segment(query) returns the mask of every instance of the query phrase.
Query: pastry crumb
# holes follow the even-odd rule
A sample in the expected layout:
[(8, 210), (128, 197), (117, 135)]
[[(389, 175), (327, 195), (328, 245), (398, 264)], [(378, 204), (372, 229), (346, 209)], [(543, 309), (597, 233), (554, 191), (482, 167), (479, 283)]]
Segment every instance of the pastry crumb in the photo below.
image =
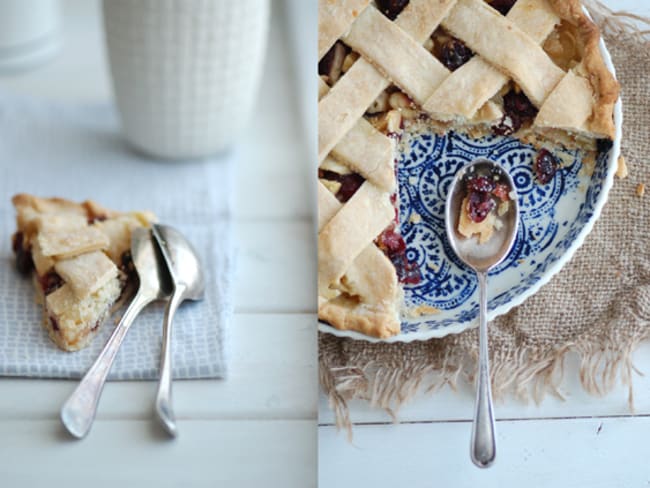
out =
[(430, 269), (435, 272), (438, 272), (440, 268), (436, 265), (432, 263), (428, 263), (427, 266)]
[(414, 224), (419, 224), (422, 220), (422, 216), (417, 213), (413, 212), (415, 213), (412, 213), (409, 219), (410, 222)]
[(640, 198), (642, 198), (644, 196), (645, 192), (645, 184), (643, 183), (639, 183), (636, 188), (636, 195)]
[(336, 195), (341, 188), (342, 184), (339, 182), (330, 180), (322, 179), (320, 181), (332, 194)]
[(627, 177), (629, 173), (628, 170), (624, 156), (620, 156), (618, 160), (617, 166), (616, 175), (619, 179), (623, 179)]
[(408, 318), (413, 318), (420, 317), (426, 315), (431, 315), (438, 314), (442, 311), (440, 309), (427, 305), (420, 305), (409, 309), (406, 314)]

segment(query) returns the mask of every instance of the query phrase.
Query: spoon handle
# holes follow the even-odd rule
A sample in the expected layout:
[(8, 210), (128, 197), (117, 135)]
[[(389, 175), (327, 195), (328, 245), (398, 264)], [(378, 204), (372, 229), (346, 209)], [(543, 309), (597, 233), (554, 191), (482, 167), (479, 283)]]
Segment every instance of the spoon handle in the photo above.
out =
[(182, 300), (184, 289), (177, 287), (166, 307), (163, 325), (163, 335), (160, 366), (160, 376), (157, 394), (155, 404), (155, 411), (159, 420), (167, 433), (174, 438), (177, 434), (177, 429), (172, 406), (172, 375), (171, 360), (172, 324), (175, 313)]
[(138, 293), (134, 298), (108, 340), (97, 359), (86, 373), (74, 391), (64, 404), (61, 410), (61, 419), (66, 429), (76, 438), (84, 438), (89, 431), (94, 420), (98, 404), (105, 382), (114, 360), (130, 326), (143, 308), (153, 300), (151, 298)]
[(478, 272), (478, 278), (480, 289), (480, 298), (479, 302), (480, 310), (479, 337), (479, 366), (474, 420), (472, 429), (471, 450), (471, 459), (476, 466), (483, 468), (489, 467), (494, 462), (496, 454), (495, 425), (490, 380), (488, 351), (487, 310), (487, 272)]

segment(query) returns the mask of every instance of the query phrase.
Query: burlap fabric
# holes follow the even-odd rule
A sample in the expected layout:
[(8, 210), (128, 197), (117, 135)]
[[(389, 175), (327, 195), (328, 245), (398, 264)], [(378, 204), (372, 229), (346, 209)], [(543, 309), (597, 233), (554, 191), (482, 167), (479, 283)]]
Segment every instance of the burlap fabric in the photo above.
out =
[[(580, 356), (580, 380), (586, 391), (602, 395), (619, 382), (629, 385), (630, 402), (632, 406), (632, 354), (636, 346), (650, 335), (650, 196), (639, 197), (639, 184), (650, 181), (650, 40), (626, 27), (619, 17), (592, 4), (594, 17), (601, 27), (616, 67), (624, 106), (623, 151), (629, 170), (628, 178), (617, 178), (601, 217), (588, 237), (569, 264), (535, 295), (521, 306), (491, 323), (489, 333), (493, 389), (496, 397), (514, 394), (539, 400), (547, 393), (555, 393), (563, 374), (563, 358), (570, 352)], [(319, 364), (321, 385), (328, 396), (339, 426), (350, 428), (347, 401), (352, 398), (363, 399), (394, 414), (400, 406), (418, 392), (461, 381), (472, 382), (478, 354), (478, 342), (476, 329), (442, 339), (404, 344), (375, 344), (319, 334)]]

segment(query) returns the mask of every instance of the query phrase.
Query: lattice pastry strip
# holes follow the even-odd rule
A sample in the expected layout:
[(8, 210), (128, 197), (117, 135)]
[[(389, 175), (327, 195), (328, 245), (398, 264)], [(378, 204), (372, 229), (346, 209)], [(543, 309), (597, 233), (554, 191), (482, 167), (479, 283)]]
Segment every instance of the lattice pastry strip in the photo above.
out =
[[(388, 80), (367, 61), (361, 57), (350, 69), (341, 80), (336, 83), (329, 93), (319, 103), (319, 133), (318, 137), (319, 145), (319, 163), (323, 160), (332, 149), (345, 135), (363, 115), (366, 110), (389, 84)], [(440, 0), (433, 2), (426, 0), (411, 0), (405, 9), (394, 23), (418, 42), (423, 43), (440, 23), (455, 0)]]
[(443, 22), (443, 26), (486, 60), (513, 78), (535, 105), (540, 106), (565, 74), (550, 58), (539, 45), (514, 24), (494, 10), (483, 0), (459, 0)]
[[(366, 181), (348, 202), (326, 223), (321, 227), (318, 238), (318, 250), (319, 288), (323, 293), (333, 284), (338, 283), (354, 260), (393, 220), (395, 212), (387, 193)], [(340, 239), (342, 235), (347, 236), (345, 240)]]
[[(430, 96), (432, 87), (438, 86), (449, 74), (449, 70), (419, 43), (402, 30), (396, 23), (392, 22), (374, 8), (368, 8), (359, 17), (343, 40), (348, 45), (361, 54), (398, 86), (410, 95), (416, 103), (421, 104)], [(377, 43), (376, 39), (382, 39), (382, 44)]]
[[(393, 264), (371, 241), (352, 261), (347, 267), (345, 275), (339, 279), (337, 283), (323, 283), (319, 292), (319, 315), (325, 320), (329, 320), (338, 324), (340, 328), (357, 330), (382, 337), (393, 335), (399, 331), (398, 312), (396, 306), (399, 289)], [(318, 187), (319, 231), (329, 223), (341, 210), (344, 206), (319, 182)], [(319, 248), (319, 256), (324, 252)]]
[[(388, 192), (395, 192), (395, 176), (393, 160), (394, 144), (390, 139), (376, 129), (365, 119), (361, 118), (332, 150), (331, 155), (337, 160), (343, 163), (369, 181)], [(327, 94), (329, 88), (319, 77), (319, 99)]]
[(349, 0), (344, 2), (328, 0), (330, 1), (320, 1), (318, 13), (319, 19), (318, 54), (318, 59), (322, 58), (334, 44), (341, 37), (348, 31), (358, 16), (369, 4), (369, 0)]
[[(435, 90), (422, 106), (424, 110), (443, 120), (459, 118), (471, 119), (484, 104), (500, 91), (509, 80), (508, 76), (494, 67), (478, 55), (474, 57), (450, 74)], [(506, 18), (516, 25), (534, 41), (541, 45), (560, 20), (558, 16), (546, 1), (534, 0), (518, 0), (508, 14)]]

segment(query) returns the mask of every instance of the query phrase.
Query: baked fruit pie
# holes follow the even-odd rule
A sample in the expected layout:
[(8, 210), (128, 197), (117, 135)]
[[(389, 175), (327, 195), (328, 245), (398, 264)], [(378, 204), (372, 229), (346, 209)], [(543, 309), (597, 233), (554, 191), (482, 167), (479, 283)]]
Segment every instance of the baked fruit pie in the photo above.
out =
[(149, 212), (136, 212), (124, 213), (108, 210), (91, 201), (87, 201), (80, 204), (59, 198), (40, 198), (25, 194), (18, 194), (12, 199), (16, 212), (17, 230), (12, 240), (18, 270), (24, 274), (33, 274), (37, 297), (44, 309), (43, 324), (51, 339), (63, 350), (74, 351), (87, 346), (122, 298), (128, 296), (131, 290), (130, 286), (136, 278), (130, 258), (131, 231), (137, 227), (148, 226), (156, 219)]
[(406, 258), (406, 246), (399, 233), (398, 211), (399, 205), (394, 162), (399, 159), (398, 143), (404, 131), (462, 132), (474, 138), (492, 134), (514, 137), (541, 150), (533, 165), (540, 185), (550, 180), (557, 164), (552, 149), (578, 149), (594, 155), (614, 138), (613, 108), (618, 96), (618, 84), (607, 69), (599, 49), (600, 34), (577, 0), (319, 0), (319, 100), (318, 267), (319, 319), (337, 327), (383, 338), (399, 333), (403, 303), (401, 285), (419, 280), (419, 269)]

